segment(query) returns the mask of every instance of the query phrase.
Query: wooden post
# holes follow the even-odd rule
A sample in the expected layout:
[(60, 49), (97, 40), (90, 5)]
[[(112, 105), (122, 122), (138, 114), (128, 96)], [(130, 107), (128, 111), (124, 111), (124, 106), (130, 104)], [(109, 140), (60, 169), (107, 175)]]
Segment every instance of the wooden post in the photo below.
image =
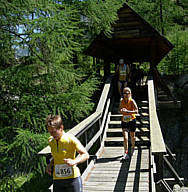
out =
[(100, 59), (98, 58), (96, 58), (96, 60), (95, 64), (96, 68), (95, 67), (96, 71), (96, 72), (99, 76), (100, 74)]
[(163, 153), (158, 153), (156, 154), (155, 155), (155, 160), (156, 168), (157, 176), (156, 174), (157, 180), (158, 181), (162, 179), (163, 179), (163, 172), (164, 166)]
[[(86, 147), (88, 143), (88, 139), (87, 132), (86, 130), (84, 134), (85, 136), (85, 145)], [(87, 160), (86, 164), (87, 162), (87, 167), (89, 163), (89, 160)]]
[(156, 53), (157, 47), (155, 46), (157, 46), (155, 41), (154, 40), (151, 44), (151, 56), (150, 69), (150, 73), (153, 77), (154, 88), (155, 96), (155, 103), (157, 107), (157, 103), (158, 97), (157, 99), (158, 93), (158, 88), (157, 79), (155, 71), (156, 65), (157, 67), (156, 58)]
[(107, 79), (110, 74), (110, 62), (106, 60), (104, 60), (104, 79)]
[[(101, 128), (101, 124), (102, 126), (101, 119), (100, 117), (99, 121), (99, 125), (98, 123), (99, 127), (99, 131)], [(100, 146), (101, 144), (102, 138), (101, 134), (99, 138), (100, 142)]]

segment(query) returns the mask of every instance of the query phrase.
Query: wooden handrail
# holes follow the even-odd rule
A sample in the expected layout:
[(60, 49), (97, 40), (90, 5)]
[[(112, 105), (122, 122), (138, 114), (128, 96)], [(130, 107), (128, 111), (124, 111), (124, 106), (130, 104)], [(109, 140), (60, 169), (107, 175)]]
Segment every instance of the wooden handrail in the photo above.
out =
[(156, 109), (156, 104), (155, 100), (154, 87), (153, 80), (151, 79), (149, 80), (148, 81), (148, 94), (149, 106), (149, 110), (150, 128), (150, 132), (151, 150), (152, 154), (155, 153), (166, 153), (166, 149), (165, 144), (161, 130), (157, 114)]
[[(155, 95), (154, 90), (154, 85), (152, 77), (148, 80), (148, 91), (149, 109), (150, 129), (150, 134), (151, 150), (151, 154), (150, 156), (152, 160), (151, 167), (151, 176), (156, 184), (156, 185), (160, 186), (161, 190), (165, 189), (165, 191), (172, 191), (166, 180), (163, 176), (164, 162), (166, 166), (167, 165), (168, 170), (172, 173), (174, 180), (180, 184), (182, 187), (184, 184), (182, 180), (179, 176), (176, 171), (170, 163), (165, 155), (165, 153), (169, 152), (170, 157), (171, 157), (175, 160), (172, 153), (168, 147), (166, 145), (163, 138), (161, 129), (160, 127), (158, 118), (156, 110)], [(155, 185), (152, 181), (151, 189), (152, 187), (152, 192), (155, 192)], [(155, 171), (153, 169), (153, 165), (157, 166)]]
[(163, 173), (164, 163), (163, 156), (165, 152), (166, 154), (166, 149), (163, 137), (160, 126), (157, 114), (156, 107), (155, 96), (155, 92), (154, 85), (152, 77), (150, 77), (148, 81), (148, 92), (149, 110), (149, 115), (150, 127), (150, 131), (151, 155), (154, 155), (154, 159), (156, 166), (157, 177), (156, 180), (158, 181), (163, 179)]
[(101, 115), (102, 114), (98, 112), (94, 112), (94, 113), (89, 116), (89, 117), (85, 119), (74, 127), (69, 131), (67, 132), (71, 134), (72, 134), (77, 137), (79, 137), (81, 135), (91, 127), (94, 123), (100, 119)]
[[(100, 118), (101, 114), (102, 113), (96, 112), (94, 112), (94, 113), (89, 116), (89, 117), (85, 119), (70, 130), (67, 132), (74, 135), (77, 137), (79, 137), (84, 132), (90, 127)], [(50, 154), (51, 152), (50, 146), (48, 146), (46, 147), (39, 152), (38, 153), (39, 155)]]
[(102, 94), (99, 101), (98, 105), (96, 109), (96, 111), (102, 113), (103, 109), (104, 111), (105, 102), (103, 102), (107, 100), (107, 97), (110, 90), (111, 84), (111, 79), (113, 77), (108, 78), (104, 86)]

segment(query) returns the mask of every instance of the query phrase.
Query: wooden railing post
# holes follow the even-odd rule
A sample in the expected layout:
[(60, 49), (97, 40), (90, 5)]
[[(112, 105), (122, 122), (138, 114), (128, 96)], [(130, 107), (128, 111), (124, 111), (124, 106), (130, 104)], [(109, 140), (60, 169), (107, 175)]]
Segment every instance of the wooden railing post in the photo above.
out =
[(157, 174), (156, 177), (157, 181), (158, 181), (164, 178), (163, 169), (164, 171), (164, 166), (163, 153), (158, 153), (155, 155), (156, 169)]
[[(85, 140), (85, 145), (89, 144), (88, 143), (88, 139), (87, 132), (86, 130), (84, 134)], [(88, 164), (88, 159), (87, 161), (87, 166)]]
[[(101, 120), (100, 118), (98, 123), (99, 127), (99, 131), (100, 130), (102, 125)], [(101, 144), (102, 137), (100, 134), (100, 142)]]

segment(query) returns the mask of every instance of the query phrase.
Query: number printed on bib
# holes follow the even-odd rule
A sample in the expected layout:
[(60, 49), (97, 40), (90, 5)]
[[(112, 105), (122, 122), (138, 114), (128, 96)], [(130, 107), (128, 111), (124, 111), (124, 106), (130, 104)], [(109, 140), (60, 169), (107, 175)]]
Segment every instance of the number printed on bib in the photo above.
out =
[(126, 122), (128, 122), (132, 120), (131, 115), (124, 115), (123, 117), (123, 121)]
[(72, 168), (73, 167), (71, 167), (66, 164), (58, 164), (56, 165), (55, 166), (55, 173), (56, 177), (65, 177), (72, 176), (73, 173)]

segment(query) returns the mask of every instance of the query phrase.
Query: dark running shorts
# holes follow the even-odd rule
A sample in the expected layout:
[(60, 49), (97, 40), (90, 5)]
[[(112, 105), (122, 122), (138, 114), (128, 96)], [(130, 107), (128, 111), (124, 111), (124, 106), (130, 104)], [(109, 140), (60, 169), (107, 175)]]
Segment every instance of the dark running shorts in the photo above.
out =
[(125, 82), (126, 83), (128, 82), (126, 81), (120, 81), (119, 79), (119, 83), (120, 82), (123, 87)]
[(53, 183), (53, 192), (83, 192), (82, 187), (82, 182), (81, 177), (76, 177), (78, 178), (68, 179), (54, 180)]
[(133, 120), (128, 122), (124, 122), (122, 121), (121, 123), (122, 129), (128, 132), (135, 132), (136, 128), (136, 119)]

